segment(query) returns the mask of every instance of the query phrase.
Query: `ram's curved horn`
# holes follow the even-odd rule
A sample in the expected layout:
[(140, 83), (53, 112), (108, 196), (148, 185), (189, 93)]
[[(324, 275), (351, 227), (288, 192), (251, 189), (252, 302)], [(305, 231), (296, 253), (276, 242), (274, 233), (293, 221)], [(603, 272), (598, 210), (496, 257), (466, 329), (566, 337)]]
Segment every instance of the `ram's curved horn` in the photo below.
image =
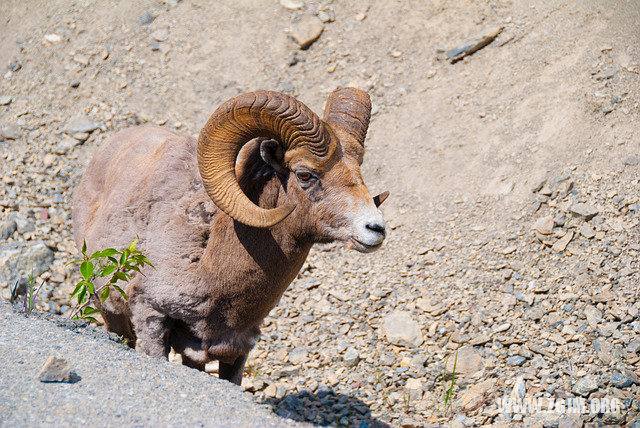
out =
[(207, 194), (220, 209), (239, 222), (254, 227), (271, 227), (285, 219), (294, 209), (296, 205), (283, 205), (270, 210), (256, 206), (242, 191), (235, 175), (235, 160), (242, 146), (252, 139), (258, 137), (273, 138), (281, 143), (285, 152), (296, 149), (296, 153), (316, 159), (330, 157), (335, 149), (335, 144), (330, 137), (328, 129), (319, 117), (303, 104), (291, 96), (269, 91), (258, 91), (240, 95), (225, 102), (211, 115), (200, 134), (198, 142), (197, 154), (199, 171)]
[(369, 95), (365, 92), (356, 88), (342, 88), (334, 91), (329, 97), (326, 104), (324, 112), (324, 121), (333, 126), (336, 126), (342, 129), (354, 138), (363, 147), (369, 124), (371, 112), (371, 101)]

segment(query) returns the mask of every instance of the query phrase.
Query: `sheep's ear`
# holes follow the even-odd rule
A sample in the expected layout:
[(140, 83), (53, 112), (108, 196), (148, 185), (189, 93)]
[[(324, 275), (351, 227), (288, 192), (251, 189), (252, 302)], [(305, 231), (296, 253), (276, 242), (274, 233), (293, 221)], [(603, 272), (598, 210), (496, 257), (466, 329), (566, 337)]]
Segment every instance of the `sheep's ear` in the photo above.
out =
[(260, 154), (265, 163), (273, 167), (275, 171), (282, 174), (286, 174), (287, 170), (283, 165), (284, 157), (284, 151), (281, 145), (277, 141), (272, 139), (268, 139), (261, 142), (260, 147)]

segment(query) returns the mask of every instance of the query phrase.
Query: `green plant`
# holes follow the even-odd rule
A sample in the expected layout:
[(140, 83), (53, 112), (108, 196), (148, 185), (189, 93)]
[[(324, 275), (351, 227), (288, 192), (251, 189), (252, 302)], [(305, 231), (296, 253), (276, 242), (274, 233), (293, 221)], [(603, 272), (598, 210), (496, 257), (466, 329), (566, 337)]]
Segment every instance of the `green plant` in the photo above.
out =
[(30, 315), (33, 310), (36, 297), (38, 293), (44, 284), (44, 281), (36, 288), (34, 276), (30, 275), (29, 274), (28, 279), (27, 292), (23, 300), (23, 309), (26, 316)]
[(442, 377), (443, 399), (443, 403), (444, 411), (446, 412), (448, 408), (451, 408), (453, 393), (456, 383), (456, 373), (457, 365), (458, 351), (456, 350), (453, 368), (449, 387), (447, 389), (446, 382), (447, 382), (446, 375), (446, 362), (444, 367)]
[[(137, 236), (132, 243), (121, 251), (112, 248), (108, 248), (97, 251), (90, 255), (87, 254), (86, 241), (81, 248), (82, 258), (71, 262), (78, 265), (82, 278), (77, 284), (71, 296), (77, 298), (77, 303), (70, 315), (70, 319), (83, 319), (94, 322), (98, 321), (92, 316), (102, 311), (102, 304), (109, 298), (112, 287), (126, 300), (127, 296), (124, 290), (117, 283), (121, 281), (127, 284), (131, 279), (133, 271), (142, 274), (141, 269), (146, 265), (153, 266), (149, 260), (136, 247), (138, 240)], [(94, 283), (97, 279), (109, 277), (106, 282), (96, 288)], [(91, 299), (96, 303), (97, 308), (90, 306)]]

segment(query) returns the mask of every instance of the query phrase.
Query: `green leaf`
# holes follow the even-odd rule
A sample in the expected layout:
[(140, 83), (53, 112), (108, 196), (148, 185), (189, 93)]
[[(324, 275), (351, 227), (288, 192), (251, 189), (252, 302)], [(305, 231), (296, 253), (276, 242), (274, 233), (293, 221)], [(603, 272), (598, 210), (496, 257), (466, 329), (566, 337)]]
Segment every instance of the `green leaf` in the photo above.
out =
[(139, 238), (137, 235), (136, 238), (131, 243), (127, 249), (130, 251), (128, 252), (132, 252), (136, 251), (136, 246), (139, 240)]
[(111, 256), (106, 257), (113, 263), (113, 264), (118, 265), (118, 261), (115, 257)]
[(85, 302), (86, 301), (85, 297), (86, 297), (87, 288), (85, 287), (83, 287), (78, 295), (78, 304), (81, 304)]
[(114, 284), (112, 286), (122, 295), (125, 300), (129, 299), (128, 298), (126, 294), (123, 289), (118, 286)]
[(84, 256), (86, 256), (87, 247), (86, 244), (86, 240), (83, 240), (83, 243), (81, 251)]
[(86, 306), (83, 311), (83, 315), (89, 315), (101, 312), (101, 311), (90, 306)]
[(117, 272), (114, 274), (114, 278), (116, 278), (116, 280), (128, 281), (127, 274), (123, 272)]
[(76, 296), (80, 291), (82, 289), (86, 287), (85, 281), (83, 280), (81, 280), (81, 281), (77, 283), (75, 288), (72, 294), (71, 295), (72, 298)]
[(108, 257), (120, 254), (120, 252), (113, 248), (107, 248), (103, 250), (102, 251), (102, 257)]
[(87, 289), (90, 295), (91, 293), (91, 295), (95, 294), (95, 288), (93, 282), (87, 281)]
[(88, 316), (84, 316), (83, 319), (87, 321), (92, 322), (97, 324), (98, 323), (97, 319), (93, 318), (95, 317)]
[(115, 265), (108, 265), (106, 266), (105, 266), (100, 274), (101, 277), (104, 277), (109, 275), (113, 273), (117, 268)]
[(102, 303), (104, 303), (108, 298), (110, 294), (110, 287), (107, 285), (102, 291), (100, 297), (101, 304)]
[(123, 265), (127, 258), (128, 254), (128, 252), (126, 248), (122, 253), (119, 261), (119, 265)]
[(81, 264), (80, 271), (83, 277), (87, 280), (89, 280), (93, 274), (94, 270), (94, 266), (92, 262), (86, 261), (85, 261)]
[(93, 259), (95, 259), (103, 257), (102, 256), (102, 251), (96, 251), (88, 258)]

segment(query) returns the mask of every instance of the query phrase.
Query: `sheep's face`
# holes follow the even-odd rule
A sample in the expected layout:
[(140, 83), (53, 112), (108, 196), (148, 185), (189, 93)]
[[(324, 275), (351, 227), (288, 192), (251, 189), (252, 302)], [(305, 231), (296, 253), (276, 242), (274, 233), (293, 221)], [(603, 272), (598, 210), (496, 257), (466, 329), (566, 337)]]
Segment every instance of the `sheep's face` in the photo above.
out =
[(360, 170), (364, 149), (359, 145), (342, 143), (330, 160), (320, 165), (302, 160), (298, 161), (292, 160), (289, 166), (288, 193), (297, 200), (297, 210), (304, 212), (304, 216), (296, 216), (303, 230), (312, 232), (311, 238), (316, 242), (344, 241), (349, 247), (361, 252), (370, 252), (379, 249), (386, 236), (385, 223), (382, 213), (377, 207), (364, 182)]

